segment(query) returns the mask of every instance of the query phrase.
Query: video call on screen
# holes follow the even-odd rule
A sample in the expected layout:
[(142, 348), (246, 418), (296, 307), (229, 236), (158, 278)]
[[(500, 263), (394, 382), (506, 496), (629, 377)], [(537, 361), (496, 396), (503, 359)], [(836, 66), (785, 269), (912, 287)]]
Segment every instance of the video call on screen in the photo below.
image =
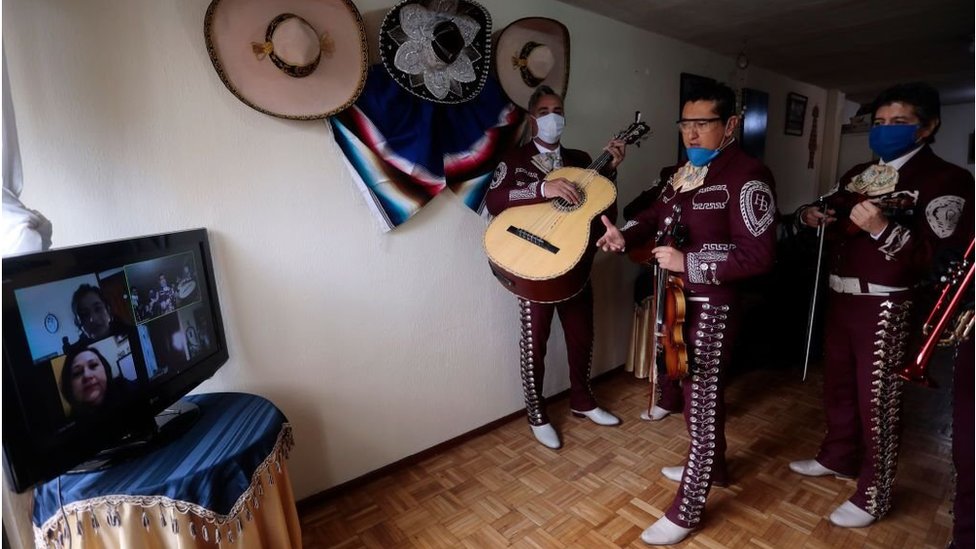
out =
[(31, 372), (23, 372), (36, 389), (32, 422), (54, 430), (69, 424), (74, 420), (131, 400), (148, 384), (176, 375), (196, 360), (214, 351), (215, 335), (198, 257), (191, 251), (14, 290), (33, 364)]

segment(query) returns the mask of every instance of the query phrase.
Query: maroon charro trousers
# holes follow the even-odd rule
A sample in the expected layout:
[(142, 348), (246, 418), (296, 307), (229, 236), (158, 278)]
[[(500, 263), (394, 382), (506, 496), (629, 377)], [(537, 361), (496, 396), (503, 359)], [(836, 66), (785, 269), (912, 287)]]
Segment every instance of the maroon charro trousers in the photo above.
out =
[(570, 408), (579, 411), (589, 411), (597, 406), (590, 383), (590, 375), (594, 332), (593, 311), (593, 294), (591, 285), (588, 281), (583, 290), (568, 300), (557, 303), (542, 303), (519, 299), (519, 314), (521, 327), (520, 348), (520, 370), (528, 419), (531, 425), (542, 425), (549, 422), (544, 398), (542, 393), (548, 340), (554, 315), (558, 313), (565, 336), (570, 377)]
[(882, 517), (889, 511), (898, 453), (900, 404), (902, 385), (898, 372), (908, 358), (906, 354), (911, 308), (910, 291), (896, 292), (888, 296), (854, 295), (831, 291), (828, 301), (826, 323), (824, 394), (827, 431), (816, 459), (827, 468), (857, 478), (857, 489), (849, 501), (876, 517)]
[(728, 475), (725, 457), (726, 448), (724, 391), (727, 371), (731, 362), (732, 344), (739, 329), (739, 308), (733, 295), (726, 292), (722, 295), (710, 295), (707, 302), (698, 301), (703, 295), (686, 295), (686, 319), (684, 335), (689, 357), (689, 376), (679, 381), (659, 378), (659, 392), (658, 405), (674, 412), (682, 410), (691, 442), (680, 486), (666, 514), (669, 520), (683, 527), (692, 528), (700, 522), (707, 496), (713, 484), (728, 485)]

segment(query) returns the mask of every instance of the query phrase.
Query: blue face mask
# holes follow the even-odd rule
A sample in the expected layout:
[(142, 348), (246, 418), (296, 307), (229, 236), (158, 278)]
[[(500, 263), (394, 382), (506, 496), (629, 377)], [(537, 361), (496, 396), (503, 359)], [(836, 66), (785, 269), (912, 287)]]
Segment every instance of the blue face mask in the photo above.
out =
[(894, 125), (876, 125), (871, 128), (869, 136), (869, 146), (880, 158), (886, 162), (893, 160), (908, 152), (917, 146), (916, 134), (919, 128), (917, 124), (911, 125), (898, 124)]
[(687, 147), (686, 152), (689, 160), (694, 167), (701, 167), (706, 165), (719, 155), (722, 149), (709, 149), (701, 147)]

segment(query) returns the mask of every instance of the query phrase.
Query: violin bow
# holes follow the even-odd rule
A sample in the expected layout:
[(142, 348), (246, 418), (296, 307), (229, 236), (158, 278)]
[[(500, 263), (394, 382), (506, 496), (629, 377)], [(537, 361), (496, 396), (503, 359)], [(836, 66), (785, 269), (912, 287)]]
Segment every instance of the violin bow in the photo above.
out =
[[(650, 391), (646, 413), (647, 418), (650, 419), (653, 407), (656, 403), (656, 395), (658, 387), (658, 342), (659, 338), (662, 334), (659, 326), (659, 321), (660, 317), (659, 310), (660, 295), (659, 288), (662, 270), (656, 260), (652, 268), (654, 280), (652, 298), (651, 302), (649, 306), (652, 307), (651, 320), (651, 339), (650, 372), (649, 376), (650, 386)], [(664, 234), (664, 230), (658, 230), (655, 239), (655, 244), (659, 244)]]
[[(647, 410), (647, 416), (650, 417), (653, 408), (656, 403), (656, 396), (659, 387), (658, 370), (658, 344), (664, 333), (663, 327), (664, 323), (664, 297), (667, 280), (670, 273), (655, 261), (654, 270), (654, 296), (653, 300), (654, 312), (651, 364), (652, 371), (649, 377), (651, 381), (651, 388)], [(655, 244), (659, 246), (663, 244), (664, 236), (673, 235), (681, 215), (681, 205), (675, 205), (672, 216), (667, 216), (664, 221), (664, 229), (657, 231)]]
[[(817, 228), (818, 244), (817, 258), (813, 290), (811, 297), (809, 310), (804, 363), (802, 381), (806, 380), (809, 364), (814, 323), (821, 270), (821, 265), (826, 229), (825, 218), (822, 218)], [(826, 213), (826, 204), (825, 197), (821, 196), (817, 203), (817, 207)]]

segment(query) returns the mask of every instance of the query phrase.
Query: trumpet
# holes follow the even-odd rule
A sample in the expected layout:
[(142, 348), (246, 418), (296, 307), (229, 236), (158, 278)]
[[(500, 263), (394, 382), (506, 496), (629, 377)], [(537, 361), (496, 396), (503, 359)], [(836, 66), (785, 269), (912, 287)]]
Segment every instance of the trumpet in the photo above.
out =
[[(963, 259), (951, 268), (943, 279), (945, 283), (940, 296), (923, 325), (922, 331), (925, 340), (914, 362), (904, 367), (898, 375), (903, 379), (927, 386), (934, 385), (928, 374), (928, 363), (936, 346), (949, 346), (954, 345), (972, 334), (974, 320), (972, 309), (963, 311), (957, 318), (956, 314), (965, 298), (965, 294), (973, 282), (974, 272), (974, 241), (971, 241)], [(952, 330), (943, 338), (944, 333), (955, 317), (955, 322)]]

